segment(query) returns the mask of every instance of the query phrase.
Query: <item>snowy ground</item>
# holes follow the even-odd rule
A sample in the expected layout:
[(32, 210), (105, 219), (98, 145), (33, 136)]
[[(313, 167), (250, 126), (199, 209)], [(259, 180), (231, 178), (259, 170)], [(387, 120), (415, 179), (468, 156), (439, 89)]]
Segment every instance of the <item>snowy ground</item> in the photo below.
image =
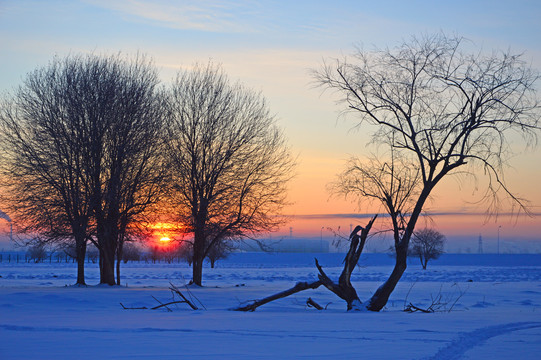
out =
[[(170, 306), (172, 310), (123, 310), (120, 303), (128, 307), (152, 307), (161, 302), (171, 301), (172, 295), (167, 287), (170, 281), (180, 287), (191, 277), (187, 264), (128, 264), (123, 267), (123, 286), (114, 288), (97, 286), (82, 288), (70, 286), (75, 280), (75, 264), (0, 264), (0, 359), (360, 359), (538, 359), (541, 352), (541, 255), (496, 257), (449, 256), (432, 263), (425, 272), (414, 262), (409, 266), (403, 281), (399, 284), (386, 309), (379, 313), (347, 313), (343, 302), (324, 288), (306, 291), (263, 306), (253, 313), (241, 313), (227, 310), (245, 301), (260, 298), (291, 287), (297, 281), (315, 281), (316, 274), (311, 255), (240, 254), (218, 264), (218, 269), (204, 269), (205, 288), (189, 288), (207, 310), (192, 311), (184, 304)], [(391, 270), (389, 258), (375, 256), (364, 259), (352, 278), (361, 298), (367, 299)], [(428, 314), (402, 312), (408, 302), (425, 308), (438, 293), (451, 311)], [(341, 254), (325, 254), (318, 256), (329, 275), (338, 276)], [(96, 265), (88, 264), (87, 282), (94, 285), (99, 280)], [(305, 305), (308, 296), (328, 308), (319, 312)]]

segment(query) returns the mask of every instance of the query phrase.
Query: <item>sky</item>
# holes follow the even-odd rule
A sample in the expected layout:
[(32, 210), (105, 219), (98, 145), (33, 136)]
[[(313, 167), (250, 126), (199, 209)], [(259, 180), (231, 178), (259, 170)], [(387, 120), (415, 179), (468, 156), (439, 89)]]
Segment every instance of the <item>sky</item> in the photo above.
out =
[[(170, 81), (179, 69), (191, 67), (194, 63), (212, 61), (221, 64), (230, 78), (241, 82), (264, 95), (287, 137), (298, 164), (289, 192), (290, 205), (284, 211), (295, 218), (276, 235), (331, 236), (327, 228), (342, 229), (367, 220), (343, 214), (357, 214), (378, 210), (361, 208), (351, 201), (333, 196), (328, 192), (328, 184), (334, 181), (350, 156), (366, 156), (374, 150), (367, 146), (369, 135), (363, 129), (353, 130), (355, 119), (339, 117), (340, 108), (330, 94), (315, 86), (310, 71), (319, 68), (324, 60), (351, 54), (358, 45), (366, 49), (392, 47), (411, 36), (441, 32), (467, 37), (476, 48), (508, 50), (519, 53), (536, 69), (541, 70), (541, 2), (536, 0), (496, 1), (340, 1), (265, 1), (79, 0), (50, 0), (44, 1), (0, 0), (0, 92), (11, 92), (31, 70), (47, 64), (55, 55), (62, 56), (75, 53), (128, 54), (144, 53), (152, 57), (164, 83)], [(450, 178), (439, 185), (427, 210), (437, 214), (432, 217), (432, 225), (453, 236), (477, 239), (480, 234), (494, 240), (498, 231), (510, 238), (541, 239), (541, 216), (535, 218), (502, 216), (486, 220), (483, 207), (474, 203), (482, 194), (483, 176), (478, 184), (464, 179)], [(525, 151), (519, 142), (505, 177), (511, 188), (530, 202), (532, 212), (541, 214), (541, 147)]]

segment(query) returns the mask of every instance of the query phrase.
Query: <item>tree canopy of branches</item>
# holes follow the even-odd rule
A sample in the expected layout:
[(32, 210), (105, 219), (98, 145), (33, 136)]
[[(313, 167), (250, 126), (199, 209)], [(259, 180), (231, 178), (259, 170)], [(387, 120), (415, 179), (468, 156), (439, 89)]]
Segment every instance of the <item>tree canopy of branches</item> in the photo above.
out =
[(411, 240), (411, 244), (410, 251), (411, 255), (419, 257), (423, 269), (426, 269), (428, 261), (432, 259), (437, 259), (442, 254), (444, 250), (445, 236), (434, 229), (426, 228), (414, 232), (413, 238)]
[(535, 142), (539, 128), (539, 105), (535, 85), (539, 75), (517, 55), (497, 52), (472, 54), (464, 50), (466, 42), (463, 38), (440, 34), (407, 40), (396, 48), (372, 51), (358, 50), (352, 58), (346, 58), (325, 64), (315, 75), (320, 86), (335, 91), (346, 111), (359, 117), (358, 126), (369, 125), (364, 129), (376, 129), (372, 134), (372, 143), (385, 150), (385, 155), (366, 161), (352, 159), (339, 179), (338, 190), (344, 194), (356, 196), (361, 204), (371, 200), (381, 203), (391, 219), (396, 256), (395, 267), (387, 280), (365, 305), (368, 310), (378, 311), (383, 308), (406, 268), (408, 247), (416, 225), (427, 200), (438, 183), (447, 176), (459, 173), (474, 173), (477, 168), (482, 168), (490, 179), (486, 194), (491, 212), (498, 208), (502, 194), (526, 210), (523, 201), (512, 193), (504, 181), (504, 164), (510, 149), (511, 136), (521, 135), (528, 144)]
[(142, 212), (148, 204), (153, 202), (159, 186), (160, 172), (157, 148), (163, 126), (156, 86), (158, 82), (156, 72), (149, 61), (140, 56), (130, 62), (118, 56), (74, 55), (62, 59), (56, 58), (46, 66), (29, 73), (14, 95), (3, 102), (0, 120), (3, 152), (2, 170), (4, 193), (18, 224), (22, 225), (24, 231), (37, 233), (44, 239), (76, 241), (78, 272), (77, 283), (84, 284), (84, 260), (87, 241), (94, 241), (100, 252), (100, 283), (114, 284), (114, 260), (127, 228), (134, 217)]
[(193, 283), (201, 286), (203, 261), (215, 245), (225, 238), (236, 238), (249, 237), (261, 232), (273, 231), (282, 219), (277, 216), (285, 203), (285, 188), (293, 167), (293, 161), (283, 135), (276, 125), (262, 96), (238, 84), (233, 84), (219, 67), (210, 63), (206, 66), (198, 65), (192, 70), (180, 72), (173, 84), (169, 101), (168, 132), (166, 151), (171, 182), (170, 192), (179, 219), (193, 234)]

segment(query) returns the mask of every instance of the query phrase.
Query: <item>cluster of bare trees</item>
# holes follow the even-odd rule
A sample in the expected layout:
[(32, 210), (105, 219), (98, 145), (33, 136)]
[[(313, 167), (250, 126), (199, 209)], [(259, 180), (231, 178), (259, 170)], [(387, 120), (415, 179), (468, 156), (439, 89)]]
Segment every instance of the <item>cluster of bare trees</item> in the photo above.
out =
[[(164, 216), (184, 225), (193, 265), (193, 282), (201, 286), (203, 260), (229, 241), (273, 230), (282, 222), (278, 215), (285, 202), (285, 187), (294, 164), (281, 132), (261, 95), (229, 80), (220, 68), (209, 64), (182, 71), (168, 88), (159, 88), (157, 74), (151, 63), (141, 55), (130, 61), (119, 56), (106, 57), (91, 55), (60, 58), (28, 75), (16, 93), (2, 103), (0, 116), (3, 198), (17, 222), (47, 240), (66, 240), (75, 242), (78, 260), (83, 259), (87, 242), (93, 242), (100, 251), (101, 283), (115, 284), (114, 263), (117, 259), (117, 280), (124, 241), (137, 234), (138, 226), (151, 209), (168, 209)], [(343, 272), (336, 284), (316, 261), (318, 280), (291, 288), (284, 296), (323, 285), (346, 301), (348, 309), (382, 310), (406, 268), (408, 251), (419, 218), (434, 189), (445, 178), (455, 175), (474, 175), (480, 167), (490, 179), (486, 194), (490, 213), (499, 206), (502, 194), (527, 211), (524, 202), (510, 191), (504, 180), (504, 164), (511, 147), (510, 133), (522, 137), (527, 144), (535, 142), (539, 129), (539, 105), (535, 85), (539, 75), (517, 55), (511, 53), (473, 54), (464, 50), (463, 38), (440, 34), (409, 40), (395, 48), (371, 51), (358, 50), (354, 56), (326, 63), (314, 76), (319, 85), (336, 93), (345, 111), (359, 120), (357, 126), (369, 125), (378, 154), (366, 159), (352, 158), (334, 186), (338, 193), (355, 198), (361, 205), (374, 201), (388, 216), (378, 217), (392, 235), (397, 260), (391, 274), (367, 302), (362, 303), (349, 279), (376, 219), (352, 232)], [(78, 283), (84, 283), (84, 262), (80, 262)]]
[(72, 56), (62, 59), (56, 58), (47, 66), (30, 73), (11, 99), (6, 99), (2, 107), (1, 120), (2, 147), (4, 151), (2, 162), (3, 197), (23, 231), (37, 233), (46, 241), (71, 241), (75, 243), (78, 266), (77, 284), (84, 284), (84, 262), (87, 242), (92, 241), (100, 251), (100, 282), (111, 285), (120, 280), (118, 274), (115, 282), (115, 259), (120, 260), (123, 242), (129, 235), (129, 227), (144, 210), (147, 205), (154, 202), (160, 190), (163, 172), (158, 166), (160, 161), (161, 134), (163, 130), (162, 100), (159, 96), (157, 72), (146, 58), (140, 56), (130, 61), (116, 56)]
[(40, 242), (71, 242), (75, 244), (78, 267), (77, 284), (84, 284), (84, 262), (87, 243), (92, 242), (99, 250), (100, 284), (120, 284), (120, 264), (125, 241), (142, 234), (140, 225), (150, 218), (149, 211), (159, 209), (161, 204), (170, 211), (166, 216), (182, 223), (186, 232), (192, 233), (194, 283), (201, 285), (203, 259), (213, 254), (230, 239), (237, 239), (273, 229), (280, 220), (274, 216), (284, 203), (284, 188), (292, 163), (282, 134), (277, 128), (262, 97), (238, 84), (231, 84), (219, 67), (212, 65), (182, 72), (170, 88), (160, 87), (156, 69), (146, 57), (125, 58), (121, 56), (74, 55), (57, 59), (29, 74), (14, 94), (3, 99), (0, 116), (2, 201), (23, 232), (37, 234)]

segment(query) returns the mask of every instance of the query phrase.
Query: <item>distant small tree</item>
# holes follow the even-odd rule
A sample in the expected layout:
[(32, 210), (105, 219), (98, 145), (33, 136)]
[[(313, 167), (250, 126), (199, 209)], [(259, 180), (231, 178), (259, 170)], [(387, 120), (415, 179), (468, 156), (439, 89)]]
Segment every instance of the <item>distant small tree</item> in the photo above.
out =
[(444, 251), (445, 236), (434, 229), (426, 228), (419, 231), (414, 232), (414, 235), (412, 239), (410, 254), (413, 256), (418, 256), (424, 270), (426, 270), (427, 264), (429, 260), (438, 258)]
[(153, 263), (160, 260), (162, 258), (162, 254), (160, 250), (157, 246), (151, 246), (149, 249), (148, 257), (147, 258), (151, 260)]
[(43, 261), (47, 256), (47, 252), (45, 248), (45, 243), (41, 242), (36, 242), (29, 246), (27, 250), (26, 254), (30, 260), (32, 260), (36, 263)]
[(123, 243), (122, 260), (125, 264), (129, 261), (139, 261), (141, 258), (141, 254), (140, 250), (136, 245), (131, 242), (126, 242), (124, 245)]
[(180, 258), (184, 260), (191, 266), (193, 262), (193, 243), (190, 241), (183, 241), (179, 246), (177, 250), (177, 254)]
[(235, 248), (234, 244), (231, 240), (223, 239), (215, 244), (208, 253), (207, 257), (210, 262), (211, 268), (214, 268), (216, 261), (222, 259), (226, 259), (229, 255)]
[(97, 262), (99, 256), (99, 252), (97, 248), (92, 244), (91, 244), (86, 252), (86, 258), (94, 264)]

